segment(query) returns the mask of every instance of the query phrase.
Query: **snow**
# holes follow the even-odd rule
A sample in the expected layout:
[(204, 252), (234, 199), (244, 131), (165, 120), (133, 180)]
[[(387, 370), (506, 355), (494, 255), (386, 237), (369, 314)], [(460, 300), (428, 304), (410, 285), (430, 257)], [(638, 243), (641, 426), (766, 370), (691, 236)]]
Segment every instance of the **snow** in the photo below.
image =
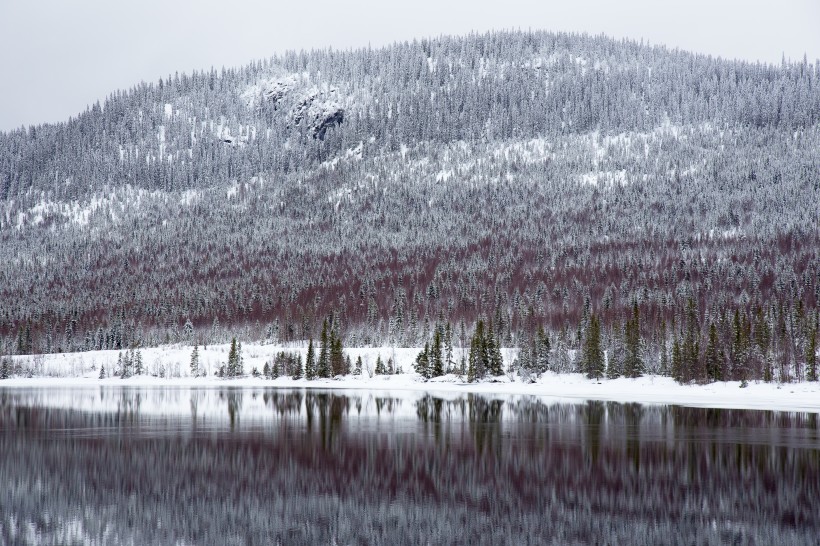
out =
[[(360, 355), (363, 362), (363, 375), (316, 380), (296, 380), (286, 377), (270, 380), (250, 376), (238, 379), (221, 379), (214, 376), (216, 369), (227, 361), (229, 345), (211, 345), (199, 348), (200, 364), (207, 372), (207, 377), (190, 377), (189, 364), (192, 347), (183, 345), (141, 349), (146, 375), (132, 377), (124, 380), (114, 377), (98, 379), (100, 365), (104, 365), (109, 374), (114, 371), (119, 351), (96, 351), (80, 353), (11, 357), (35, 369), (37, 377), (0, 380), (0, 386), (13, 388), (56, 387), (70, 388), (108, 386), (207, 388), (242, 387), (250, 390), (275, 387), (283, 388), (337, 389), (370, 392), (400, 393), (406, 398), (434, 392), (437, 396), (449, 396), (467, 393), (481, 393), (493, 396), (539, 396), (551, 401), (578, 402), (597, 400), (662, 405), (671, 404), (698, 407), (752, 409), (820, 413), (820, 382), (787, 384), (751, 383), (744, 389), (738, 382), (723, 382), (704, 385), (679, 385), (669, 377), (647, 376), (635, 379), (590, 380), (580, 374), (546, 374), (535, 383), (522, 383), (519, 378), (504, 376), (470, 384), (456, 374), (425, 381), (411, 369), (419, 348), (351, 348), (345, 350), (354, 363)], [(305, 345), (301, 343), (286, 346), (267, 344), (248, 344), (243, 346), (244, 370), (249, 374), (255, 367), (261, 372), (265, 362), (282, 350), (305, 354)], [(376, 376), (373, 372), (378, 355), (386, 362), (391, 357), (404, 374)], [(509, 362), (516, 352), (512, 349), (504, 349), (505, 362)], [(455, 359), (460, 358), (460, 350), (456, 349)]]

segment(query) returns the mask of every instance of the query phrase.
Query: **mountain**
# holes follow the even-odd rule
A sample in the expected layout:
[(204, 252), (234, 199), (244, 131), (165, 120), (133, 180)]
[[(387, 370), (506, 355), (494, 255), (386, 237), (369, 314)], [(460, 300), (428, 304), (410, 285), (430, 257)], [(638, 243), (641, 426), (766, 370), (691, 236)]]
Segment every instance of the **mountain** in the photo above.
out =
[(739, 331), (745, 335), (745, 355), (774, 346), (787, 363), (805, 354), (820, 302), (820, 161), (820, 63), (751, 64), (595, 36), (533, 32), (505, 32), (414, 41), (374, 50), (292, 52), (238, 69), (180, 74), (114, 94), (68, 122), (0, 133), (0, 334), (5, 352), (48, 352), (121, 347), (187, 339), (223, 339), (227, 335), (288, 340), (314, 336), (327, 316), (351, 343), (423, 344), (436, 323), (471, 326), (479, 318), (491, 319), (507, 344), (526, 344), (540, 327), (570, 348), (578, 348), (592, 312), (600, 317), (605, 342), (614, 347), (633, 308), (639, 308), (646, 356), (659, 367), (674, 338), (693, 328), (704, 342), (712, 322), (728, 348)]

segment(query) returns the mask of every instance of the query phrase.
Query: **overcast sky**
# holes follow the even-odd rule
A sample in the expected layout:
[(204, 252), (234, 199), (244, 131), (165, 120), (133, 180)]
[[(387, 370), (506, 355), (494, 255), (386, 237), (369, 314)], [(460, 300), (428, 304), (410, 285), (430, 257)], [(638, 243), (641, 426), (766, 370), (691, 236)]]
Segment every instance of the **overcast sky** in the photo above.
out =
[(126, 2), (115, 0), (0, 0), (0, 131), (25, 125), (65, 120), (111, 92), (178, 71), (240, 65), (290, 49), (332, 48), (343, 49), (439, 35), (512, 28), (601, 33), (732, 58), (779, 63), (783, 54), (798, 61), (806, 53), (811, 62), (820, 57), (820, 0), (457, 0), (413, 0), (394, 3), (387, 0), (306, 0), (285, 2), (266, 0), (143, 0)]

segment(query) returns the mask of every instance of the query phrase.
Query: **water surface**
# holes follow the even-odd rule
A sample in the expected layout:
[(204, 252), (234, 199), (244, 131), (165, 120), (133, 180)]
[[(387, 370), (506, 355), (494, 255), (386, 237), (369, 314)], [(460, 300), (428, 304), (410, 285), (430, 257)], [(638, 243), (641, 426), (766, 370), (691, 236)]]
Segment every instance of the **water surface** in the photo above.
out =
[(820, 544), (820, 427), (817, 414), (693, 408), (598, 402), (566, 404), (536, 397), (399, 393), (351, 393), (254, 389), (106, 388), (95, 389), (0, 389), (0, 543), (11, 544), (439, 544), (463, 543), (484, 544)]

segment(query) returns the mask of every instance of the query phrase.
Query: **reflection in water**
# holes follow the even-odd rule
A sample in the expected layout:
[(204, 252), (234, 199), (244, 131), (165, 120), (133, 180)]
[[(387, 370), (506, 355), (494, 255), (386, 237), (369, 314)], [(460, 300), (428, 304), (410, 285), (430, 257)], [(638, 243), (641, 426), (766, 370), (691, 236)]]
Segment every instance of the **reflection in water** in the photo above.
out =
[(134, 543), (139, 544), (282, 544), (597, 543), (705, 544), (738, 543), (816, 544), (820, 533), (820, 449), (817, 414), (705, 409), (598, 402), (555, 404), (534, 397), (438, 396), (405, 393), (399, 397), (367, 394), (344, 395), (315, 391), (102, 388), (98, 391), (0, 390), (0, 544)]

